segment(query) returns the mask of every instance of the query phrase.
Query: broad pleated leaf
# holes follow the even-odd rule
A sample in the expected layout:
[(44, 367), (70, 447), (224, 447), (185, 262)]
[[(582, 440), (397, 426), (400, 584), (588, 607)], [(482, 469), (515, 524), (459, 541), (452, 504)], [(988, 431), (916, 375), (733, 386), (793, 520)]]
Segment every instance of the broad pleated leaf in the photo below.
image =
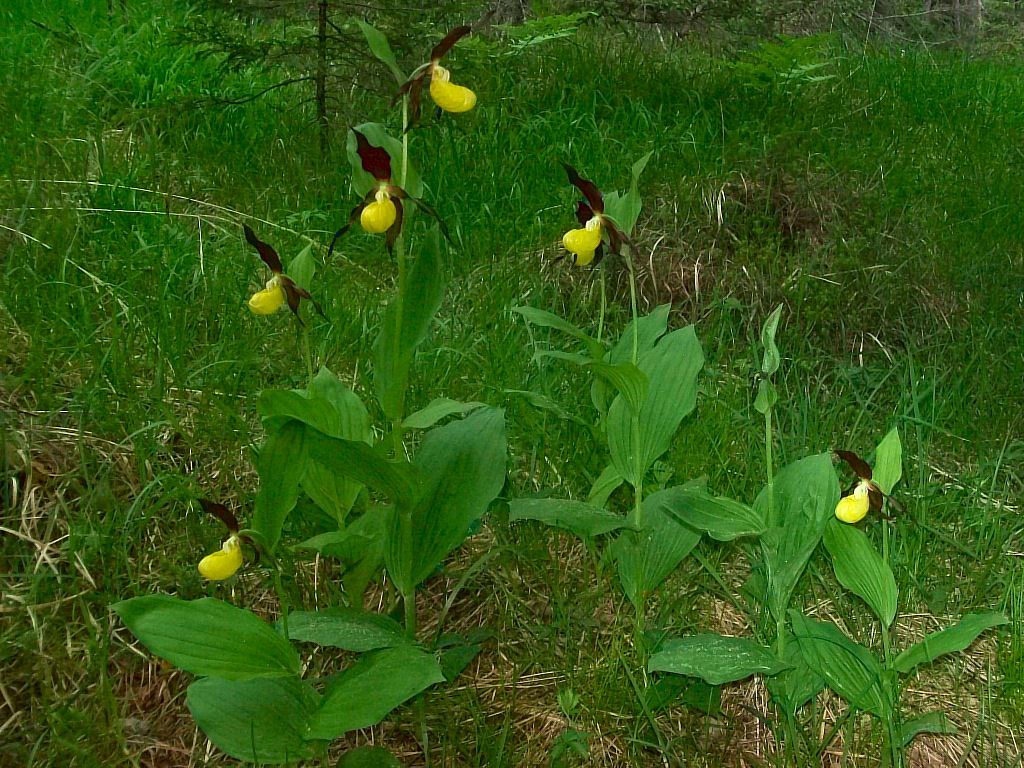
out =
[(316, 707), (316, 694), (297, 677), (235, 681), (210, 677), (194, 681), (187, 690), (187, 704), (198, 725), (214, 745), (230, 756), (243, 761), (270, 764), (295, 763), (313, 756), (313, 745), (305, 739), (306, 721)]
[(216, 677), (232, 680), (285, 676), (299, 671), (299, 658), (294, 648), (270, 626), (250, 612), (212, 598), (187, 601), (164, 595), (152, 595), (129, 599), (110, 606), (153, 654), (195, 675)]
[(915, 737), (921, 733), (954, 734), (958, 733), (957, 727), (951, 723), (942, 711), (931, 711), (903, 721), (900, 728), (900, 747), (907, 747)]
[(319, 707), (308, 720), (307, 738), (332, 740), (344, 733), (355, 729), (368, 727), (381, 721), (394, 709), (429, 686), (445, 680), (434, 656), (412, 646), (399, 646), (365, 655), (338, 677), (326, 690)]
[(462, 402), (444, 398), (436, 398), (425, 407), (406, 417), (402, 425), (408, 429), (426, 429), (433, 426), (439, 421), (451, 415), (463, 414), (486, 405), (480, 402)]
[(713, 634), (705, 634), (673, 639), (665, 642), (660, 651), (653, 655), (648, 664), (648, 670), (652, 672), (662, 671), (701, 678), (710, 684), (717, 685), (743, 679), (755, 674), (773, 675), (786, 668), (787, 664), (775, 658), (771, 649), (744, 637), (729, 637)]
[(835, 625), (807, 619), (797, 611), (790, 611), (791, 623), (804, 660), (835, 692), (844, 698), (855, 708), (870, 712), (883, 719), (890, 716), (893, 705), (891, 695), (883, 683), (883, 671), (878, 661), (868, 649), (854, 642), (841, 632)]
[(707, 534), (717, 541), (729, 541), (737, 538), (762, 534), (765, 529), (765, 521), (753, 508), (726, 497), (715, 497), (707, 491), (705, 481), (697, 480), (683, 485), (656, 492), (644, 500), (645, 509), (657, 507), (680, 523)]
[(584, 332), (583, 330), (551, 312), (527, 306), (512, 307), (512, 311), (518, 313), (531, 324), (540, 327), (546, 327), (563, 332), (581, 341), (585, 344), (592, 359), (601, 359), (605, 352), (604, 345), (595, 338)]
[(943, 655), (964, 650), (985, 630), (1008, 623), (1008, 619), (1001, 613), (992, 612), (981, 614), (967, 614), (955, 626), (930, 634), (898, 655), (894, 661), (893, 666), (898, 672), (906, 674), (919, 665), (931, 662)]
[(614, 191), (604, 196), (605, 212), (620, 228), (628, 237), (631, 233), (642, 210), (642, 199), (638, 190), (638, 180), (654, 151), (650, 151), (633, 164), (632, 169), (630, 188), (624, 195)]
[(359, 603), (368, 583), (378, 575), (383, 567), (386, 534), (391, 529), (392, 509), (388, 507), (375, 507), (368, 510), (346, 526), (344, 530), (325, 533), (298, 544), (295, 548), (316, 551), (322, 555), (338, 560), (344, 569), (341, 578), (346, 593), (353, 602)]
[(297, 285), (308, 290), (312, 287), (312, 283), (315, 272), (315, 260), (312, 255), (312, 245), (307, 245), (289, 264), (286, 270), (286, 275), (292, 279)]
[(893, 488), (902, 476), (902, 447), (898, 429), (894, 427), (883, 439), (876, 449), (872, 478), (884, 494), (891, 494)]
[(768, 529), (760, 538), (764, 555), (763, 563), (770, 611), (778, 621), (785, 617), (790, 598), (810, 556), (818, 544), (825, 526), (834, 516), (834, 510), (840, 496), (838, 481), (829, 454), (818, 454), (798, 461), (782, 469), (774, 479), (774, 494), (766, 487), (755, 500), (754, 511), (766, 520), (772, 520), (770, 509), (774, 500), (778, 527)]
[(330, 436), (361, 441), (371, 444), (373, 436), (370, 416), (360, 398), (346, 386), (327, 367), (322, 367), (310, 383), (308, 395), (312, 398), (323, 398), (332, 405), (337, 418), (336, 431), (320, 429)]
[(282, 424), (275, 430), (268, 432), (266, 440), (257, 457), (256, 466), (260, 481), (260, 488), (255, 501), (252, 528), (260, 534), (263, 543), (272, 553), (279, 541), (282, 527), (287, 517), (297, 502), (300, 482), (306, 467), (305, 427), (300, 421), (291, 420)]
[(664, 336), (653, 349), (645, 353), (640, 359), (639, 368), (646, 374), (648, 381), (647, 395), (639, 414), (639, 443), (633, 428), (633, 414), (627, 402), (621, 395), (616, 397), (609, 408), (607, 420), (607, 435), (612, 461), (621, 474), (635, 487), (654, 461), (667, 450), (680, 423), (696, 406), (697, 375), (704, 362), (703, 352), (692, 325)]
[(343, 476), (385, 493), (397, 503), (402, 504), (410, 503), (418, 497), (423, 479), (411, 464), (405, 461), (390, 461), (384, 458), (374, 449), (362, 441), (333, 438), (315, 429), (307, 429), (304, 445), (309, 457), (337, 475)]
[[(657, 306), (649, 315), (639, 317), (635, 326), (632, 320), (627, 325), (619, 339), (604, 358), (607, 363), (614, 365), (633, 362), (634, 342), (636, 345), (638, 358), (654, 347), (655, 343), (666, 333), (670, 303)], [(615, 394), (606, 382), (600, 379), (595, 379), (591, 391), (592, 403), (602, 415), (607, 414), (608, 406)], [(636, 331), (634, 336), (634, 326)]]
[(386, 36), (380, 30), (357, 18), (356, 22), (364, 36), (372, 54), (389, 68), (400, 87), (406, 80), (406, 76), (397, 63)]
[(823, 539), (826, 548), (830, 554), (836, 577), (839, 583), (862, 598), (887, 627), (893, 622), (897, 608), (897, 588), (892, 570), (873, 547), (865, 533), (859, 529), (833, 518), (826, 526)]
[(588, 539), (613, 531), (628, 525), (628, 521), (626, 517), (588, 503), (575, 500), (559, 499), (513, 499), (509, 503), (509, 522), (526, 519), (539, 521), (551, 526), (567, 530), (581, 538)]
[(602, 361), (595, 361), (590, 364), (591, 369), (611, 386), (613, 390), (624, 398), (632, 413), (639, 414), (646, 397), (648, 383), (646, 375), (636, 366), (631, 363), (623, 363), (615, 365), (611, 365)]
[(784, 712), (793, 715), (803, 706), (813, 699), (825, 686), (825, 681), (805, 663), (800, 648), (795, 638), (786, 630), (787, 641), (785, 655), (785, 661), (791, 666), (776, 675), (766, 678), (765, 684), (773, 703)]
[(612, 493), (620, 487), (625, 481), (621, 474), (613, 465), (608, 465), (594, 482), (588, 494), (587, 503), (591, 505), (604, 508)]
[(402, 626), (387, 616), (353, 608), (337, 606), (315, 611), (295, 611), (289, 614), (288, 628), (291, 640), (314, 643), (360, 653), (377, 649), (409, 644)]
[(422, 493), (412, 511), (411, 541), (401, 541), (400, 530), (401, 514), (396, 512), (386, 551), (386, 561), (389, 573), (404, 595), (408, 595), (415, 586), (432, 573), (444, 556), (461, 544), (468, 534), (470, 525), (481, 516), (502, 488), (505, 478), (506, 450), (504, 414), (500, 409), (484, 408), (476, 411), (464, 419), (432, 430), (425, 435), (414, 464), (426, 479)]
[(409, 371), (416, 349), (426, 336), (433, 318), (443, 298), (444, 281), (439, 230), (435, 225), (425, 239), (409, 271), (406, 293), (402, 300), (401, 329), (398, 328), (397, 297), (392, 300), (384, 314), (381, 331), (375, 341), (373, 349), (373, 379), (376, 398), (388, 419), (397, 419), (401, 412), (408, 383)]
[(615, 561), (621, 584), (628, 599), (635, 605), (662, 583), (665, 579), (693, 549), (700, 540), (700, 533), (678, 523), (656, 508), (648, 510), (645, 506), (642, 531), (622, 530), (610, 547), (610, 552)]

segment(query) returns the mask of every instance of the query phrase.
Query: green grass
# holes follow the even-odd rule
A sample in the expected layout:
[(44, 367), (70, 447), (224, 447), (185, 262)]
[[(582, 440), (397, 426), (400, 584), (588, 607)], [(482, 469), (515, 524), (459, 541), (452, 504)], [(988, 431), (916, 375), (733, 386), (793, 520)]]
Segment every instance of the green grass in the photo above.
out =
[[(438, 395), (502, 404), (508, 409), (511, 496), (543, 489), (579, 497), (606, 462), (590, 429), (539, 411), (505, 389), (538, 390), (591, 424), (587, 376), (558, 363), (534, 364), (534, 348), (563, 342), (508, 312), (520, 303), (552, 310), (587, 328), (596, 323), (596, 277), (554, 261), (575, 200), (558, 162), (569, 161), (606, 190), (625, 187), (631, 162), (652, 148), (656, 153), (640, 184), (646, 203), (636, 237), (642, 248), (657, 248), (653, 271), (641, 279), (648, 302), (674, 302), (673, 325), (695, 321), (708, 358), (697, 411), (665, 460), (676, 481), (707, 474), (714, 491), (750, 501), (762, 484), (761, 427), (750, 396), (760, 322), (783, 302), (779, 464), (838, 446), (865, 452), (895, 423), (904, 435), (906, 516), (897, 524), (894, 557), (903, 613), (944, 618), (1002, 606), (1018, 627), (911, 681), (921, 691), (955, 689), (950, 709), (964, 736), (928, 744), (957, 758), (976, 733), (970, 765), (1012, 765), (1006, 733), (1021, 722), (1021, 541), (1024, 284), (1024, 162), (1018, 135), (1024, 120), (1024, 70), (1017, 61), (909, 51), (902, 58), (825, 42), (819, 54), (830, 80), (799, 84), (766, 83), (696, 46), (652, 50), (595, 25), (515, 57), (490, 58), (476, 48), (454, 51), (451, 65), (482, 97), (472, 114), (427, 124), (412, 134), (411, 153), (456, 241), (446, 304), (418, 359), (409, 402), (415, 407)], [(150, 0), (129, 5), (129, 25), (97, 8), (8, 4), (1, 13), (0, 204), (0, 402), (3, 628), (0, 632), (0, 764), (49, 766), (174, 765), (206, 760), (181, 696), (186, 676), (148, 665), (106, 606), (131, 595), (161, 591), (192, 598), (211, 592), (194, 571), (195, 560), (219, 540), (191, 500), (206, 494), (244, 505), (255, 493), (250, 447), (261, 440), (253, 399), (265, 387), (302, 386), (301, 340), (288, 316), (252, 317), (242, 304), (266, 276), (239, 229), (246, 220), (287, 258), (311, 240), (322, 250), (354, 204), (344, 154), (344, 127), (366, 120), (396, 121), (381, 94), (355, 92), (336, 115), (331, 157), (321, 164), (307, 93), (285, 89), (244, 105), (209, 104), (203, 94), (252, 92), (269, 84), (264, 73), (248, 69), (224, 77), (168, 40), (184, 11)], [(428, 696), (435, 765), (536, 765), (568, 722), (558, 708), (557, 691), (570, 686), (582, 701), (572, 726), (590, 734), (591, 765), (650, 765), (661, 758), (732, 766), (742, 751), (765, 753), (750, 708), (766, 707), (752, 686), (727, 689), (725, 715), (713, 719), (676, 704), (657, 714), (655, 735), (624, 670), (634, 665), (630, 613), (606, 565), (599, 581), (583, 546), (536, 526), (508, 523), (499, 507), (475, 542), (446, 569), (456, 577), (490, 545), (500, 553), (467, 584), (449, 619), (454, 628), (487, 625), (495, 634), (461, 686)], [(392, 270), (375, 239), (352, 233), (312, 287), (331, 321), (310, 320), (314, 355), (361, 391)], [(708, 572), (690, 557), (651, 607), (652, 620), (674, 631), (748, 631)], [(827, 599), (836, 615), (858, 627), (863, 608), (835, 587), (824, 559), (815, 561), (797, 600)], [(412, 714), (402, 711), (373, 737), (419, 765)], [(737, 585), (748, 567), (740, 549), (701, 544), (699, 555)], [(243, 579), (227, 595), (235, 604), (268, 607), (261, 584)], [(629, 311), (624, 282), (612, 275), (610, 327), (620, 329)], [(331, 568), (320, 564), (317, 584), (298, 587), (309, 601), (331, 597)], [(872, 736), (854, 721), (842, 728), (849, 742), (871, 754)], [(444, 585), (434, 580), (424, 603), (444, 602)], [(923, 630), (909, 618), (896, 635)]]

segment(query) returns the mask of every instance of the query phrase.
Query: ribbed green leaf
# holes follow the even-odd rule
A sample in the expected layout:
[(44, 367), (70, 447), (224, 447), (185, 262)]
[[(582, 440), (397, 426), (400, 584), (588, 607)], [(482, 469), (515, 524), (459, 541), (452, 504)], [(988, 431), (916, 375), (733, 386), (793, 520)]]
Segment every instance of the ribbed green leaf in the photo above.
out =
[(793, 715), (825, 687), (825, 681), (805, 663), (799, 645), (789, 631), (785, 629), (786, 641), (785, 661), (791, 666), (776, 675), (766, 678), (765, 684), (773, 703), (784, 712)]
[(902, 476), (902, 447), (898, 429), (894, 427), (883, 439), (876, 449), (874, 465), (872, 475), (873, 480), (885, 494), (891, 494), (893, 488)]
[(887, 627), (891, 624), (896, 614), (898, 594), (892, 570), (873, 547), (865, 534), (859, 529), (833, 518), (826, 526), (823, 539), (826, 548), (830, 553), (834, 570), (839, 583), (862, 598)]
[[(638, 358), (654, 347), (657, 341), (666, 333), (670, 304), (658, 305), (650, 314), (638, 318), (635, 327), (633, 321), (629, 322), (617, 342), (603, 359), (612, 366), (632, 362), (635, 343)], [(615, 393), (605, 381), (599, 378), (593, 382), (591, 390), (592, 401), (596, 409), (604, 416), (607, 412), (609, 404)], [(634, 336), (634, 326), (636, 331)]]
[(639, 367), (648, 378), (647, 396), (640, 411), (638, 436), (634, 431), (633, 424), (634, 415), (626, 399), (618, 395), (608, 409), (607, 433), (612, 462), (623, 476), (636, 487), (656, 459), (667, 450), (680, 423), (696, 406), (697, 376), (704, 362), (703, 352), (692, 325), (664, 336), (655, 347), (640, 358)]
[(940, 711), (932, 711), (911, 718), (902, 722), (900, 729), (900, 747), (907, 747), (915, 737), (921, 733), (955, 734), (959, 731), (954, 724), (950, 722), (944, 713)]
[(213, 744), (230, 756), (243, 761), (270, 764), (294, 764), (312, 756), (314, 745), (305, 739), (306, 722), (316, 707), (316, 694), (297, 677), (232, 681), (210, 677), (194, 681), (187, 690), (187, 703), (197, 723)]
[(1001, 613), (992, 612), (981, 614), (967, 614), (955, 626), (930, 634), (898, 655), (893, 663), (894, 668), (905, 675), (919, 665), (931, 662), (943, 655), (964, 650), (985, 630), (1008, 623), (1008, 619)]
[(761, 371), (764, 376), (771, 376), (778, 370), (781, 358), (775, 339), (783, 305), (780, 304), (767, 318), (761, 329), (761, 342), (764, 349)]
[(394, 709), (429, 686), (445, 680), (434, 656), (412, 646), (399, 646), (365, 655), (338, 677), (326, 690), (319, 707), (308, 721), (307, 738), (332, 740), (344, 733), (355, 729), (368, 727), (381, 721)]
[(259, 452), (256, 463), (261, 485), (255, 501), (251, 527), (260, 534), (263, 543), (269, 551), (273, 552), (279, 540), (283, 524), (297, 502), (300, 482), (306, 468), (305, 424), (291, 419), (267, 434), (266, 440)]
[(308, 290), (312, 287), (312, 283), (315, 272), (315, 261), (312, 255), (312, 245), (307, 245), (288, 265), (285, 271), (286, 275), (292, 279), (297, 285)]
[(402, 542), (400, 534), (401, 513), (395, 513), (393, 530), (387, 542), (386, 561), (389, 574), (405, 595), (430, 574), (446, 554), (458, 546), (468, 534), (470, 525), (481, 516), (502, 488), (505, 478), (506, 448), (503, 410), (483, 407), (464, 419), (431, 430), (424, 438), (414, 463), (425, 479), (422, 493), (412, 511), (411, 541)]
[(360, 653), (377, 649), (409, 644), (402, 626), (388, 616), (353, 608), (337, 606), (315, 611), (295, 611), (289, 614), (289, 635), (292, 640), (314, 643)]
[(369, 582), (379, 574), (383, 566), (386, 534), (390, 530), (393, 511), (391, 507), (373, 507), (352, 521), (342, 530), (321, 534), (296, 545), (296, 549), (314, 550), (324, 556), (336, 559), (344, 569), (341, 578), (348, 598), (358, 604)]
[(761, 645), (748, 638), (723, 636), (714, 634), (705, 634), (674, 639), (666, 641), (659, 652), (653, 654), (648, 664), (648, 670), (652, 672), (660, 671), (698, 677), (713, 685), (718, 685), (746, 678), (755, 674), (773, 675), (787, 668), (788, 664), (777, 659), (770, 648)]
[(531, 324), (540, 327), (546, 327), (563, 332), (583, 342), (586, 346), (591, 359), (601, 359), (605, 351), (604, 345), (595, 338), (584, 332), (583, 330), (551, 312), (527, 306), (512, 307), (512, 311), (518, 313)]
[(164, 595), (149, 595), (130, 599), (111, 606), (129, 628), (154, 654), (195, 675), (216, 677), (232, 680), (285, 676), (298, 673), (299, 659), (294, 648), (270, 626), (250, 612), (212, 598), (187, 601)]
[(664, 580), (694, 548), (700, 539), (700, 533), (675, 521), (656, 508), (648, 509), (645, 505), (642, 531), (622, 530), (610, 547), (609, 552), (615, 560), (619, 578), (628, 599), (636, 606), (648, 594), (660, 585)]
[(574, 500), (558, 499), (527, 499), (513, 499), (509, 503), (509, 522), (526, 519), (539, 521), (551, 526), (565, 529), (584, 539), (591, 539), (599, 535), (605, 534), (628, 525), (628, 521), (626, 517), (588, 503)]
[(773, 616), (778, 620), (785, 618), (790, 598), (810, 556), (818, 544), (825, 526), (834, 516), (834, 510), (840, 496), (840, 490), (830, 454), (820, 454), (797, 461), (781, 470), (775, 478), (773, 492), (765, 487), (754, 502), (754, 511), (768, 521), (772, 519), (771, 508), (774, 503), (778, 525), (766, 531), (760, 539), (764, 556), (763, 564), (766, 579), (769, 608)]
[(804, 660), (833, 690), (858, 709), (870, 712), (884, 720), (891, 716), (893, 705), (891, 694), (883, 683), (883, 671), (879, 663), (869, 650), (851, 640), (834, 625), (808, 619), (796, 611), (790, 611), (791, 623)]
[(309, 457), (337, 475), (349, 478), (389, 495), (398, 504), (410, 504), (418, 497), (423, 479), (411, 464), (405, 461), (390, 461), (382, 457), (378, 452), (362, 441), (332, 438), (314, 429), (307, 429), (304, 446)]
[(363, 34), (373, 55), (390, 69), (400, 87), (407, 79), (397, 62), (386, 37), (380, 30), (357, 18), (356, 22)]
[(402, 425), (408, 429), (426, 429), (433, 426), (439, 421), (451, 415), (463, 414), (486, 405), (480, 402), (462, 402), (444, 398), (436, 398), (425, 407), (406, 417)]
[(337, 768), (402, 768), (401, 764), (392, 754), (382, 747), (372, 745), (368, 745), (345, 752), (337, 763)]
[(587, 503), (593, 506), (601, 507), (605, 507), (612, 493), (620, 487), (625, 481), (621, 474), (613, 465), (608, 465), (594, 482), (588, 494)]
[(682, 485), (656, 492), (644, 500), (645, 509), (657, 507), (680, 523), (707, 534), (717, 541), (728, 541), (742, 537), (759, 535), (765, 531), (765, 520), (752, 508), (740, 502), (724, 497), (716, 497), (707, 492), (705, 480), (696, 480)]

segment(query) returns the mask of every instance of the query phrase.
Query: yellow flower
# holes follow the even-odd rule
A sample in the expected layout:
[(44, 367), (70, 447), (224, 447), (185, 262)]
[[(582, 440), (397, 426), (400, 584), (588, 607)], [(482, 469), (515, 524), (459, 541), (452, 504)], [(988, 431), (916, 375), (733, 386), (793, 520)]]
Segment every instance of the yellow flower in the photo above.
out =
[(842, 450), (837, 450), (833, 452), (854, 471), (858, 478), (857, 483), (844, 493), (835, 510), (836, 517), (843, 522), (853, 524), (863, 519), (870, 510), (876, 510), (885, 520), (892, 520), (883, 511), (886, 501), (898, 511), (903, 511), (903, 507), (897, 500), (883, 492), (877, 483), (872, 480), (872, 467), (854, 452)]
[(599, 263), (603, 257), (604, 249), (603, 238), (607, 235), (609, 249), (612, 254), (621, 255), (621, 250), (624, 245), (633, 246), (627, 235), (619, 229), (618, 225), (604, 213), (603, 195), (594, 183), (581, 177), (576, 169), (566, 163), (562, 163), (567, 173), (569, 182), (581, 192), (585, 200), (577, 202), (576, 217), (583, 228), (569, 230), (563, 237), (562, 242), (565, 248), (572, 256), (572, 264), (582, 266)]
[(202, 559), (198, 565), (198, 571), (204, 578), (212, 580), (224, 580), (235, 574), (242, 564), (243, 558), (240, 542), (240, 537), (232, 534), (223, 544), (221, 549), (208, 555)]
[(264, 289), (257, 292), (249, 299), (248, 306), (253, 313), (261, 315), (273, 314), (281, 307), (285, 299), (285, 291), (278, 276), (274, 276), (266, 285)]
[(844, 523), (855, 524), (865, 517), (871, 506), (870, 493), (872, 485), (868, 482), (861, 481), (855, 488), (852, 494), (845, 496), (839, 500), (835, 512), (837, 518)]
[(360, 224), (366, 232), (375, 234), (387, 232), (395, 222), (397, 217), (397, 210), (395, 205), (384, 186), (376, 190), (374, 201), (367, 204), (360, 213)]
[(563, 237), (563, 245), (573, 256), (573, 263), (582, 266), (589, 265), (594, 259), (596, 251), (602, 240), (601, 219), (594, 215), (586, 224), (584, 228), (570, 230)]
[(291, 310), (300, 324), (304, 324), (297, 313), (302, 299), (309, 300), (320, 315), (326, 319), (322, 309), (309, 293), (284, 274), (281, 259), (273, 247), (257, 238), (254, 232), (247, 225), (243, 225), (243, 230), (246, 241), (256, 249), (261, 259), (272, 272), (273, 277), (266, 283), (266, 287), (252, 296), (248, 303), (250, 309), (254, 314), (268, 315), (277, 311), (286, 300)]
[(451, 83), (449, 70), (435, 63), (431, 75), (430, 94), (436, 105), (446, 112), (459, 113), (471, 110), (477, 102), (477, 95), (468, 88)]
[(399, 88), (398, 96), (408, 95), (408, 127), (417, 124), (420, 113), (421, 92), (424, 81), (429, 74), (430, 82), (429, 89), (431, 97), (440, 110), (455, 113), (470, 111), (477, 103), (477, 95), (468, 88), (452, 83), (449, 71), (440, 65), (440, 61), (454, 46), (458, 40), (471, 32), (470, 26), (461, 26), (449, 32), (432, 50), (430, 60), (416, 68), (410, 78)]

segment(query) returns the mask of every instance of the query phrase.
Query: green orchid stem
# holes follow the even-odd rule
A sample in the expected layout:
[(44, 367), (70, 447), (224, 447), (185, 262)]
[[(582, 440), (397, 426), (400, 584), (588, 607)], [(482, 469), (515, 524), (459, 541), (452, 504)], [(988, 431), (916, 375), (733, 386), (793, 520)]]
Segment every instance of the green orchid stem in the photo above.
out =
[[(400, 229), (395, 244), (398, 278), (397, 293), (395, 299), (395, 312), (394, 359), (398, 360), (401, 356), (404, 299), (406, 290), (406, 258), (404, 234)], [(392, 422), (391, 440), (394, 457), (399, 459), (404, 457), (404, 411), (405, 393), (404, 388), (399, 397), (396, 415)], [(403, 95), (402, 123), (403, 127), (402, 140), (402, 161), (399, 173), (399, 186), (404, 190), (408, 176), (409, 114), (409, 106), (408, 95)]]
[(774, 528), (777, 524), (777, 516), (774, 492), (773, 453), (773, 408), (768, 408), (765, 413), (765, 464), (769, 505), (768, 524), (768, 529)]
[(598, 327), (597, 334), (597, 339), (599, 343), (602, 341), (607, 304), (606, 279), (606, 273), (604, 269), (601, 269), (599, 278), (600, 294), (600, 306)]
[(303, 340), (303, 346), (306, 365), (307, 369), (308, 378), (311, 382), (314, 376), (309, 337), (309, 331), (308, 326), (303, 326), (302, 334)]
[(285, 640), (289, 639), (288, 619), (289, 609), (289, 605), (281, 578), (281, 572), (279, 568), (273, 568), (273, 577), (275, 590), (279, 603), (279, 608), (281, 615), (281, 629)]

